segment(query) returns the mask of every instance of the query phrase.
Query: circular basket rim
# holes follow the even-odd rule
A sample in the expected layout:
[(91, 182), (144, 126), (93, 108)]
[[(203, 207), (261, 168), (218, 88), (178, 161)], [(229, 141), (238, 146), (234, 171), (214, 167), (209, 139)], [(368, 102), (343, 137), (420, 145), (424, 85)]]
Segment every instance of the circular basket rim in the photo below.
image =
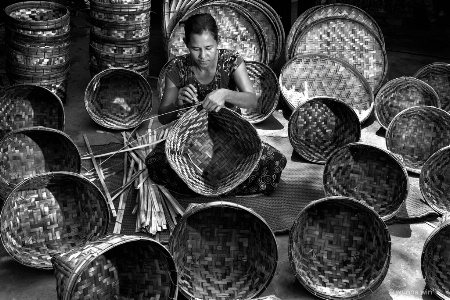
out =
[[(21, 28), (30, 28), (30, 26), (36, 29), (40, 28), (47, 29), (49, 25), (61, 25), (61, 27), (68, 25), (70, 21), (70, 13), (66, 6), (60, 4), (55, 2), (47, 1), (22, 1), (10, 5), (3, 9), (6, 20), (6, 23), (13, 25), (19, 26)], [(10, 15), (14, 10), (22, 7), (34, 7), (39, 8), (43, 7), (48, 8), (56, 8), (65, 11), (65, 14), (59, 18), (47, 21), (33, 21), (31, 20), (23, 21), (15, 18)], [(23, 27), (20, 25), (26, 25)]]
[[(439, 61), (440, 62), (436, 62), (430, 63), (422, 67), (413, 74), (412, 77), (419, 79), (418, 77), (423, 75), (423, 73), (434, 67), (438, 66), (439, 67), (446, 67), (450, 69), (450, 63)], [(450, 73), (450, 70), (449, 71)]]

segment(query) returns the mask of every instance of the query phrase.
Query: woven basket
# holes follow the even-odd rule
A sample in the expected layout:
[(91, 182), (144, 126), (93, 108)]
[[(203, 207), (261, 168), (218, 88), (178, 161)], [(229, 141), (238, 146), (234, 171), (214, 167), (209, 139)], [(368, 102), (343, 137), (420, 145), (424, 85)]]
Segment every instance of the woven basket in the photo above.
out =
[(392, 80), (383, 85), (375, 97), (375, 115), (379, 123), (383, 128), (387, 129), (393, 118), (400, 112), (407, 108), (414, 106), (434, 106), (440, 108), (440, 100), (437, 94), (431, 86), (420, 80), (413, 77), (400, 77)]
[(423, 165), (432, 154), (444, 147), (450, 145), (450, 114), (439, 108), (431, 106), (416, 106), (404, 110), (396, 115), (389, 125), (386, 134), (386, 145), (388, 150), (402, 157), (408, 171), (415, 173), (420, 173)]
[(252, 210), (240, 205), (222, 201), (190, 206), (176, 226), (170, 238), (168, 247), (173, 256), (179, 275), (178, 284), (181, 292), (188, 300), (207, 299), (225, 300), (240, 299), (252, 299), (262, 293), (267, 287), (272, 279), (276, 269), (278, 258), (276, 239), (268, 224), (257, 214)]
[(343, 102), (337, 99), (329, 97), (316, 97), (310, 99), (297, 107), (289, 118), (288, 129), (288, 134), (291, 145), (297, 153), (310, 162), (324, 164), (333, 151), (349, 143), (355, 142), (359, 141), (361, 134), (361, 127), (357, 116), (353, 109)]
[(283, 97), (291, 109), (294, 109), (310, 98), (323, 96), (337, 98), (343, 101), (352, 107), (356, 112), (361, 123), (365, 121), (370, 115), (373, 109), (374, 97), (370, 86), (366, 79), (353, 67), (343, 60), (325, 55), (313, 54), (299, 55), (285, 63), (280, 73), (279, 80), (279, 84)]
[(150, 37), (150, 28), (148, 24), (136, 25), (132, 25), (114, 26), (106, 24), (106, 22), (102, 22), (98, 21), (94, 22), (91, 19), (91, 24), (90, 31), (91, 35), (96, 35), (106, 40), (114, 41), (114, 42), (123, 40), (128, 42), (133, 41), (140, 41)]
[(90, 46), (105, 55), (108, 54), (129, 54), (127, 55), (137, 54), (148, 53), (149, 49), (149, 38), (146, 38), (141, 41), (134, 41), (130, 42), (124, 41), (111, 41), (103, 39), (101, 37), (94, 35), (90, 35)]
[(70, 54), (68, 50), (66, 53), (49, 54), (51, 53), (32, 55), (25, 53), (19, 52), (10, 47), (6, 51), (6, 59), (13, 63), (26, 66), (26, 67), (31, 66), (31, 67), (50, 66), (63, 65), (67, 66), (70, 61)]
[(450, 113), (450, 64), (441, 62), (436, 62), (425, 66), (417, 71), (413, 76), (425, 82), (431, 86), (436, 92), (439, 96), (441, 104), (441, 108), (446, 111)]
[(177, 298), (177, 273), (174, 261), (168, 250), (158, 242), (148, 237), (132, 235), (123, 235), (111, 234), (51, 258), (54, 267), (57, 286), (58, 300), (95, 299), (153, 299), (168, 300)]
[(343, 196), (350, 197), (363, 202), (375, 210), (384, 221), (392, 219), (400, 209), (402, 205), (407, 199), (409, 188), (409, 178), (406, 169), (399, 159), (395, 157), (392, 153), (381, 148), (360, 143), (350, 143), (338, 149), (330, 155), (325, 165), (323, 176), (324, 191), (326, 196)]
[(222, 108), (218, 113), (213, 112), (207, 113), (203, 108), (199, 111), (197, 107), (189, 110), (172, 126), (167, 136), (165, 152), (170, 165), (187, 185), (196, 193), (207, 196), (217, 196), (230, 191), (246, 180), (257, 165), (262, 154), (262, 142), (255, 129), (251, 124), (236, 113), (226, 108)]
[(151, 1), (148, 1), (144, 4), (140, 6), (134, 6), (124, 8), (120, 7), (118, 8), (114, 5), (103, 4), (93, 1), (90, 8), (90, 17), (93, 19), (108, 22), (123, 24), (133, 24), (148, 23), (151, 18), (150, 9), (151, 11)]
[(174, 57), (164, 64), (164, 65), (161, 69), (158, 78), (157, 86), (158, 98), (161, 103), (164, 93), (165, 87), (165, 81), (166, 75), (168, 68), (173, 62), (175, 59)]
[(94, 240), (104, 235), (107, 229), (110, 218), (110, 212), (105, 197), (98, 188), (84, 177), (75, 173), (65, 172), (54, 172), (33, 176), (22, 181), (9, 193), (2, 209), (1, 218), (1, 238), (6, 251), (17, 261), (27, 266), (44, 269), (52, 269), (51, 256), (67, 251), (90, 240)]
[(87, 86), (85, 94), (85, 106), (88, 113), (95, 122), (105, 127), (113, 129), (127, 129), (135, 127), (141, 124), (145, 119), (149, 117), (152, 107), (152, 93), (150, 85), (143, 76), (134, 71), (122, 68), (114, 68), (105, 70), (94, 76)]
[(337, 196), (320, 199), (312, 202), (301, 211), (290, 230), (288, 249), (290, 264), (295, 273), (296, 277), (305, 288), (319, 298), (328, 299), (360, 299), (370, 294), (379, 287), (387, 273), (390, 261), (391, 243), (388, 229), (377, 213), (363, 203), (351, 198)]

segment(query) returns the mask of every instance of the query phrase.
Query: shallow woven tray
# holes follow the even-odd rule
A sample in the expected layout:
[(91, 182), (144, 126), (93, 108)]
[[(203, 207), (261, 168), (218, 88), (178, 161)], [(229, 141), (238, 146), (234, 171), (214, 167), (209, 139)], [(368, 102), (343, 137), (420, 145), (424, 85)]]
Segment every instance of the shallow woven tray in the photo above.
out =
[(104, 235), (107, 229), (110, 218), (110, 212), (105, 197), (98, 188), (84, 177), (75, 173), (65, 172), (55, 172), (33, 176), (22, 181), (9, 193), (2, 209), (1, 218), (1, 238), (5, 249), (15, 260), (27, 266), (43, 269), (51, 269), (52, 265), (50, 260), (53, 255), (63, 253), (90, 240), (94, 240)]
[(450, 64), (442, 62), (436, 62), (425, 66), (418, 70), (413, 76), (425, 82), (431, 86), (435, 90), (439, 97), (441, 104), (441, 108), (446, 111), (450, 113)]
[(388, 128), (386, 134), (386, 145), (388, 150), (402, 157), (408, 171), (415, 173), (420, 173), (423, 165), (430, 156), (443, 147), (450, 145), (450, 114), (439, 108), (431, 106), (416, 106), (404, 110), (395, 116)]
[(278, 258), (276, 239), (268, 224), (257, 214), (253, 210), (237, 204), (222, 201), (190, 206), (176, 226), (170, 238), (168, 248), (172, 254), (179, 273), (179, 287), (182, 294), (188, 299), (215, 299), (219, 300), (246, 299), (251, 299), (261, 294), (267, 287), (272, 279), (276, 269)]
[(340, 99), (352, 107), (356, 112), (361, 123), (365, 121), (370, 115), (373, 109), (374, 101), (374, 97), (370, 86), (366, 79), (352, 66), (343, 60), (325, 55), (315, 54), (307, 54), (297, 56), (285, 63), (279, 75), (279, 84), (283, 97), (291, 109), (294, 109), (309, 98), (315, 97), (326, 96)]
[(373, 210), (363, 203), (351, 198), (336, 196), (321, 199), (314, 201), (305, 207), (299, 214), (290, 231), (288, 249), (290, 264), (299, 282), (310, 292), (319, 298), (328, 299), (360, 299), (370, 294), (379, 287), (387, 273), (390, 261), (391, 245), (390, 236), (387, 226)]
[(316, 97), (308, 100), (297, 107), (289, 118), (288, 129), (288, 134), (290, 142), (296, 152), (304, 158), (311, 162), (324, 164), (333, 151), (349, 143), (355, 142), (359, 141), (361, 134), (361, 127), (357, 116), (353, 109), (342, 101), (331, 97)]
[(409, 107), (422, 105), (429, 106), (434, 106), (440, 108), (440, 101), (438, 95), (431, 86), (420, 80), (413, 77), (406, 77), (405, 76), (391, 80), (381, 87), (375, 98), (375, 115), (379, 123), (383, 128), (387, 129), (393, 118), (400, 112)]
[(168, 250), (158, 242), (148, 237), (132, 235), (123, 235), (111, 234), (97, 240), (58, 255), (52, 258), (52, 263), (54, 267), (57, 286), (58, 300), (83, 299), (150, 299), (171, 300), (177, 298), (177, 273), (174, 261)]
[(256, 130), (251, 124), (236, 113), (226, 108), (222, 108), (218, 113), (212, 112), (208, 113), (199, 106), (188, 110), (171, 128), (167, 136), (165, 147), (166, 156), (171, 166), (190, 189), (199, 194), (207, 196), (217, 196), (230, 191), (247, 179), (258, 163), (262, 153), (262, 142)]
[(111, 68), (103, 71), (94, 76), (89, 83), (86, 89), (85, 96), (85, 106), (87, 111), (93, 120), (98, 124), (111, 129), (127, 129), (135, 127), (141, 124), (150, 115), (152, 107), (152, 93), (150, 85), (143, 76), (134, 71), (122, 68)]
[(376, 211), (383, 220), (387, 221), (393, 218), (398, 212), (408, 197), (409, 187), (409, 178), (406, 169), (400, 160), (391, 153), (381, 148), (360, 143), (350, 143), (338, 149), (330, 155), (325, 165), (323, 173), (323, 183), (326, 196), (346, 196), (363, 202)]

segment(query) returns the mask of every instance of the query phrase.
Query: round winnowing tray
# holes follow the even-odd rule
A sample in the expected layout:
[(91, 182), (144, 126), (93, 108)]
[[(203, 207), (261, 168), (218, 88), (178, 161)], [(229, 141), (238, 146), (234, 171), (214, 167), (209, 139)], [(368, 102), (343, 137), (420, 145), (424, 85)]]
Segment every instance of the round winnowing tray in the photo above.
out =
[(436, 62), (425, 66), (417, 71), (413, 76), (425, 82), (431, 86), (435, 90), (439, 97), (441, 104), (441, 108), (446, 111), (450, 113), (450, 63)]

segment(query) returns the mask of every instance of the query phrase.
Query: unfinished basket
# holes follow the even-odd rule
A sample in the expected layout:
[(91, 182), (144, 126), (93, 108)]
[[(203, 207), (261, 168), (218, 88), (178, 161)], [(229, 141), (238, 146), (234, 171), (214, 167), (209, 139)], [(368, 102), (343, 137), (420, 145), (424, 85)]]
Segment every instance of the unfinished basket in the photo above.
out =
[(248, 178), (257, 165), (262, 154), (262, 142), (256, 130), (251, 124), (236, 113), (226, 108), (222, 108), (218, 113), (212, 112), (208, 113), (199, 106), (188, 111), (172, 126), (167, 136), (165, 150), (167, 158), (171, 166), (190, 189), (199, 194), (207, 196), (217, 196), (232, 190)]
[(290, 230), (288, 249), (290, 264), (299, 282), (310, 292), (319, 298), (328, 299), (359, 299), (369, 295), (378, 288), (387, 274), (390, 262), (391, 244), (389, 231), (386, 225), (376, 212), (363, 203), (351, 198), (339, 196), (320, 199), (312, 202), (301, 211)]
[(374, 101), (373, 93), (369, 84), (365, 78), (353, 67), (343, 60), (325, 55), (315, 54), (307, 54), (297, 56), (285, 63), (280, 73), (279, 80), (279, 85), (283, 96), (290, 108), (294, 110), (298, 106), (303, 103), (309, 98), (325, 96), (339, 99), (351, 106), (356, 112), (361, 123), (365, 121), (370, 115), (373, 109)]
[(288, 134), (290, 142), (296, 152), (304, 158), (311, 162), (324, 164), (331, 153), (335, 150), (349, 143), (355, 142), (359, 141), (361, 134), (361, 127), (357, 116), (353, 109), (342, 101), (329, 97), (317, 97), (310, 99), (297, 107), (289, 118), (288, 129)]
[(150, 85), (143, 76), (134, 71), (123, 68), (112, 68), (103, 71), (94, 76), (87, 86), (85, 94), (85, 106), (92, 119), (98, 124), (108, 128), (117, 129), (127, 129), (135, 127), (141, 124), (150, 115), (152, 107), (152, 93)]
[(392, 80), (383, 85), (375, 97), (375, 115), (379, 123), (383, 128), (387, 129), (393, 118), (400, 112), (409, 107), (422, 105), (440, 107), (439, 97), (432, 87), (420, 80), (413, 77), (400, 77)]
[(174, 261), (168, 250), (158, 242), (148, 237), (132, 235), (125, 235), (111, 234), (89, 243), (53, 257), (52, 262), (55, 272), (58, 300), (93, 299), (137, 299), (148, 300), (153, 299), (168, 300), (177, 299), (177, 273)]
[(450, 145), (450, 114), (439, 108), (431, 106), (416, 106), (404, 110), (396, 115), (389, 125), (386, 134), (386, 145), (388, 150), (402, 157), (408, 171), (416, 173), (420, 173), (423, 165), (432, 154), (444, 147)]
[(325, 165), (323, 176), (324, 191), (326, 196), (343, 196), (350, 197), (363, 202), (377, 212), (384, 221), (388, 221), (394, 217), (401, 207), (408, 195), (409, 187), (409, 178), (406, 169), (399, 159), (388, 151), (377, 147), (360, 143), (350, 143), (338, 149), (330, 155)]
[(450, 113), (450, 64), (442, 62), (436, 62), (425, 66), (417, 71), (413, 76), (425, 82), (431, 86), (435, 90), (439, 97), (441, 104), (441, 108), (446, 111)]
[(1, 218), (1, 238), (6, 251), (17, 261), (27, 266), (43, 269), (51, 269), (52, 265), (50, 260), (53, 255), (63, 253), (79, 245), (83, 245), (88, 241), (97, 239), (105, 234), (110, 220), (110, 212), (105, 197), (95, 184), (78, 174), (69, 172), (54, 172), (41, 174), (25, 179), (15, 186), (9, 194), (2, 209)]
[(170, 238), (168, 247), (173, 256), (179, 275), (178, 283), (180, 290), (185, 297), (190, 300), (205, 299), (225, 300), (252, 299), (263, 293), (272, 279), (276, 268), (278, 259), (276, 239), (268, 224), (257, 214), (253, 210), (237, 204), (222, 201), (190, 206), (176, 226)]

